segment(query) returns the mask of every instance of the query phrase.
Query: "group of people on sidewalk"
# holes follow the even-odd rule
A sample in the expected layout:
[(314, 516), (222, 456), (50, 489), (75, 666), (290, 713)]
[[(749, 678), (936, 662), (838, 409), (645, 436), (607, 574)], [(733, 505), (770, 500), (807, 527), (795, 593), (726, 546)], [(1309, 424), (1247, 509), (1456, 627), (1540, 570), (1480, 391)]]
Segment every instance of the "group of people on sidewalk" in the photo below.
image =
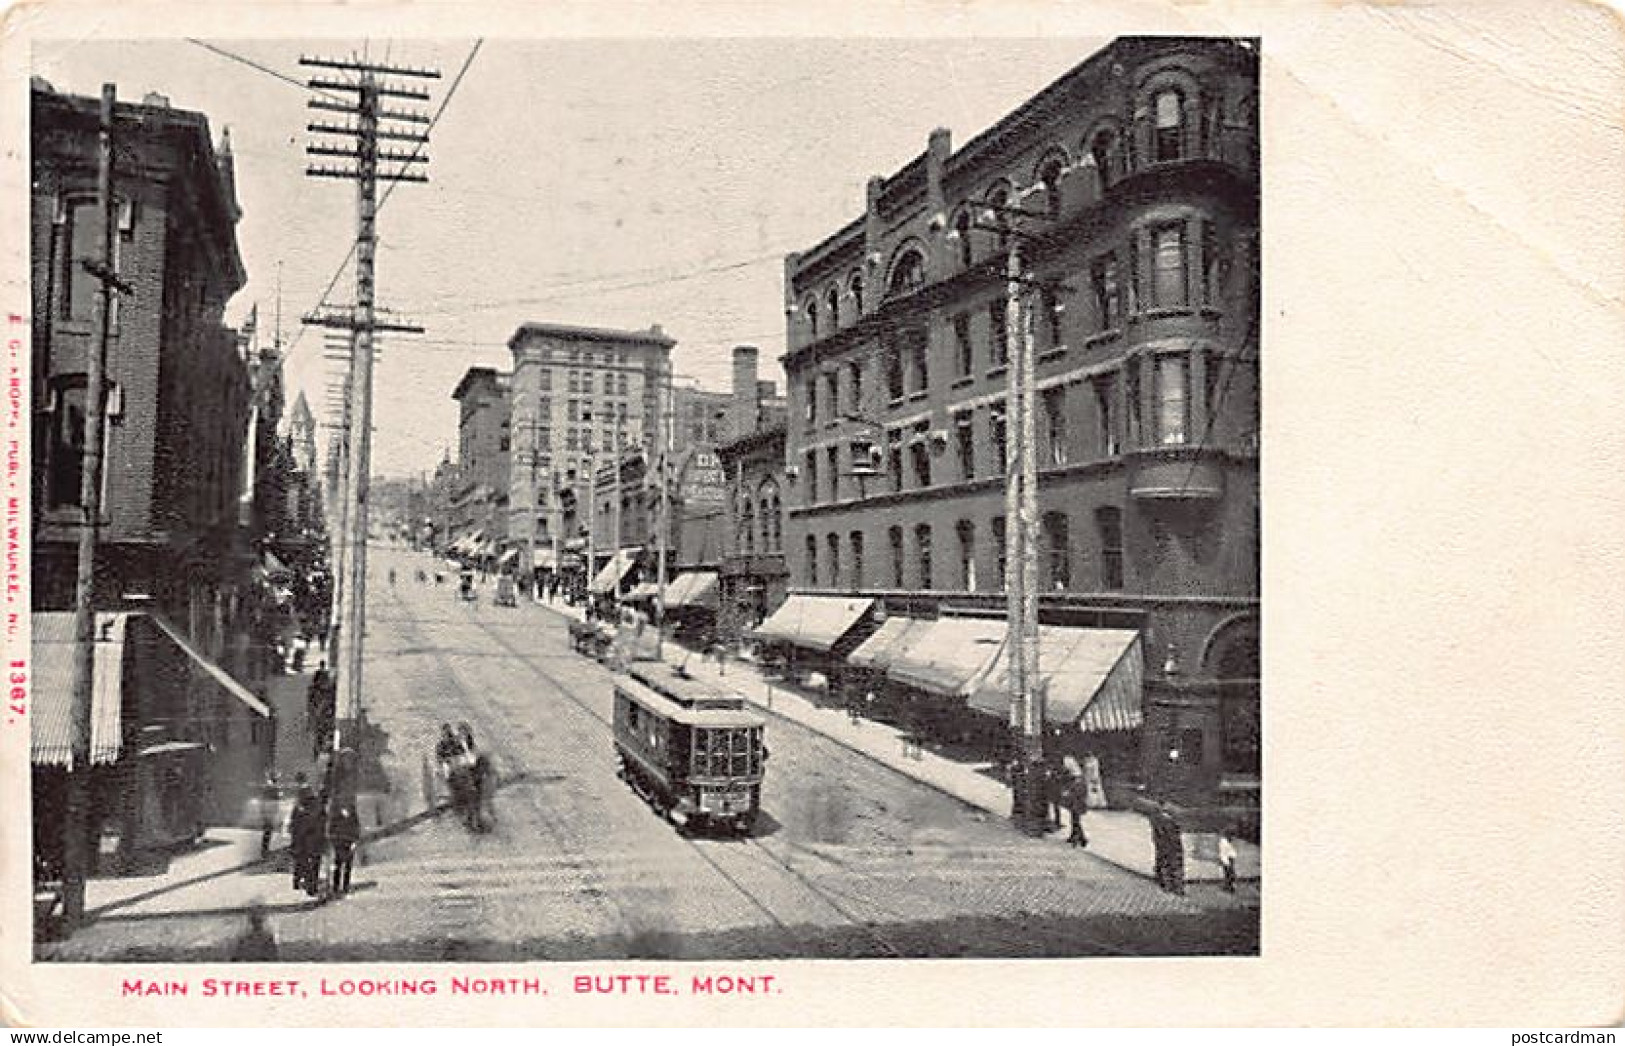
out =
[(331, 896), (341, 897), (350, 891), (355, 853), (361, 834), (359, 818), (352, 802), (330, 798), (328, 786), (318, 792), (309, 785), (304, 774), (296, 777), (297, 795), (287, 824), (292, 862), (292, 887), (312, 897), (321, 896), (323, 884), (321, 870), (323, 858), (331, 848), (332, 860), (329, 888)]

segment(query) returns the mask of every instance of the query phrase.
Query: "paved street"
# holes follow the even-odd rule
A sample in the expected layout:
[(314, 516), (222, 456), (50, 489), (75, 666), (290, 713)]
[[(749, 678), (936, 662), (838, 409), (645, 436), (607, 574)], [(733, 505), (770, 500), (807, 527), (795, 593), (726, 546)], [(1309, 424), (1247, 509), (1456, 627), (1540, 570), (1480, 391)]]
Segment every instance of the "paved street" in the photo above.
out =
[[(689, 838), (654, 814), (616, 775), (609, 723), (612, 674), (569, 650), (563, 617), (542, 606), (502, 607), (458, 602), (453, 583), (420, 585), (412, 578), (428, 559), (400, 548), (374, 548), (367, 655), (367, 712), (389, 732), (392, 794), (380, 809), (351, 897), (320, 905), (293, 893), (281, 868), (261, 866), (177, 886), (107, 912), (70, 941), (44, 947), (42, 958), (214, 959), (242, 929), (250, 905), (265, 904), (284, 959), (569, 959), (595, 957), (976, 956), (1245, 953), (1258, 948), (1257, 892), (1249, 887), (1235, 898), (1203, 883), (1174, 898), (1134, 874), (1052, 841), (1026, 838), (1005, 823), (782, 718), (770, 718), (764, 813), (751, 839)], [(501, 773), (494, 831), (478, 836), (426, 806), (426, 759), (442, 722), (468, 722)]]

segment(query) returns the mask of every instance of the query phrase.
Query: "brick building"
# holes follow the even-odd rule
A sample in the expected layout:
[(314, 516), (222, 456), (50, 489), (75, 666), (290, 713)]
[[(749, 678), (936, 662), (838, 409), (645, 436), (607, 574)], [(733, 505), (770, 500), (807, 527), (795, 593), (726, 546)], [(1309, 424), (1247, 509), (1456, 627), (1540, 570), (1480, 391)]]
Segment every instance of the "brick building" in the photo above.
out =
[[(564, 530), (564, 514), (579, 502), (585, 510), (586, 489), (593, 471), (615, 454), (654, 447), (664, 395), (671, 382), (671, 351), (675, 343), (656, 326), (647, 331), (628, 331), (527, 322), (508, 341), (513, 356), (512, 397), (513, 466), (509, 480), (508, 541), (513, 548), (533, 550), (533, 569), (550, 574), (559, 568), (557, 557), (569, 543), (584, 547), (581, 533)], [(598, 566), (610, 556), (608, 545), (596, 545)]]
[(785, 600), (789, 576), (782, 545), (786, 491), (791, 489), (786, 473), (786, 405), (773, 383), (758, 379), (759, 349), (741, 345), (734, 350), (732, 398), (729, 409), (729, 439), (718, 447), (718, 460), (728, 486), (729, 543), (719, 569), (720, 594), (717, 625), (721, 635), (735, 641), (779, 607)]
[(496, 559), (507, 535), (511, 449), (510, 444), (510, 376), (485, 367), (469, 368), (451, 395), (459, 403), (458, 481), (451, 498), (450, 529), (454, 539), (464, 542), (461, 550), (472, 557)]
[[(234, 232), (239, 215), (229, 134), (216, 150), (206, 118), (151, 96), (114, 107), (114, 269), (131, 290), (114, 304), (106, 362), (102, 502), (93, 599), (108, 642), (108, 671), (98, 676), (94, 713), (106, 730), (92, 759), (99, 785), (125, 797), (123, 844), (163, 840), (203, 819), (235, 816), (234, 804), (261, 773), (273, 739), (268, 710), (247, 687), (268, 665), (271, 618), (256, 578), (259, 478), (274, 456), (274, 440), (249, 436), (255, 407), (280, 410), (280, 385), (269, 361), (246, 359), (248, 341), (223, 324), (224, 306), (246, 281)], [(99, 99), (61, 94), (37, 79), (31, 90), (31, 270), (35, 327), (32, 349), (32, 605), (38, 624), (35, 646), (35, 816), (50, 819), (60, 798), (59, 753), (51, 723), (64, 722), (72, 648), (69, 636), (80, 530), (89, 359), (98, 341), (100, 288), (83, 263), (101, 257), (102, 222), (97, 202)], [(141, 672), (117, 673), (126, 633), (152, 641)]]
[(784, 451), (790, 472), (783, 545), (796, 591), (873, 595), (888, 612), (926, 618), (995, 617), (1003, 611), (1006, 465), (1007, 260), (1012, 243), (1022, 246), (1027, 317), (1037, 359), (1034, 422), (1039, 471), (1041, 622), (1132, 634), (1134, 697), (1116, 725), (1135, 724), (1140, 755), (1115, 769), (1160, 790), (1224, 803), (1256, 795), (1258, 766), (1258, 289), (1257, 56), (1249, 43), (1222, 39), (1122, 38), (1103, 49), (955, 152), (946, 129), (929, 134), (926, 152), (890, 176), (870, 179), (866, 212), (816, 246), (786, 259), (790, 416)]

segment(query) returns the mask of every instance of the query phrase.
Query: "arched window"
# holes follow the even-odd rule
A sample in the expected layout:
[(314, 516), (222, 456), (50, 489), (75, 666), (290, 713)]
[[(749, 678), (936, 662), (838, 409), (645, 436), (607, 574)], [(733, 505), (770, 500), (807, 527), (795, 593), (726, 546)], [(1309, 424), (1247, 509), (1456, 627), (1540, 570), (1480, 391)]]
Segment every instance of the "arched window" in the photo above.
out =
[(759, 487), (756, 496), (759, 542), (762, 552), (771, 554), (779, 551), (779, 491), (777, 483), (770, 478)]
[(1059, 217), (1061, 208), (1061, 199), (1060, 184), (1063, 172), (1067, 166), (1065, 155), (1058, 150), (1052, 150), (1039, 164), (1036, 174), (1036, 182), (1044, 189), (1044, 205), (1046, 214), (1051, 218)]
[(1158, 162), (1177, 160), (1183, 157), (1184, 121), (1184, 98), (1177, 89), (1167, 88), (1158, 92), (1153, 99), (1153, 155)]
[(840, 312), (839, 305), (839, 289), (833, 285), (827, 289), (826, 302), (828, 313), (829, 330), (833, 331), (838, 329)]
[(850, 274), (849, 291), (854, 303), (853, 318), (857, 319), (862, 317), (864, 310), (864, 285), (861, 272), (855, 270)]
[(739, 504), (738, 541), (740, 550), (743, 554), (750, 555), (755, 554), (756, 548), (755, 540), (756, 528), (756, 520), (753, 503), (748, 497), (741, 497)]
[(893, 268), (887, 290), (888, 296), (896, 296), (913, 292), (925, 283), (925, 267), (923, 254), (917, 250), (909, 250), (900, 256)]
[(819, 309), (816, 300), (809, 298), (804, 307), (810, 338), (817, 339), (819, 332)]
[(1008, 249), (1009, 234), (1007, 230), (1009, 216), (1000, 208), (1008, 208), (1010, 204), (1010, 190), (1007, 184), (1001, 183), (988, 192), (986, 203), (991, 210), (990, 222), (998, 231), (998, 245), (1001, 252)]
[(962, 208), (955, 217), (953, 226), (958, 246), (958, 254), (961, 266), (969, 268), (974, 262), (973, 244), (971, 239), (972, 223), (970, 213)]
[(1117, 137), (1114, 131), (1108, 128), (1097, 132), (1088, 145), (1088, 149), (1097, 169), (1102, 189), (1112, 184), (1118, 179), (1120, 173), (1117, 159), (1118, 147)]

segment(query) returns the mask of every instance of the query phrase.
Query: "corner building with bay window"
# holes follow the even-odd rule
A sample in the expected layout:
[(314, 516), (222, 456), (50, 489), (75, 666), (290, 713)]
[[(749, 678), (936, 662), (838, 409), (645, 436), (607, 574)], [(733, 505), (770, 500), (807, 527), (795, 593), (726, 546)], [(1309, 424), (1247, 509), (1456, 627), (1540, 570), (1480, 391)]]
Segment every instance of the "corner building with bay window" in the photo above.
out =
[(1259, 793), (1259, 224), (1257, 46), (1244, 39), (1119, 38), (955, 152), (946, 129), (930, 133), (926, 152), (890, 176), (870, 179), (865, 213), (818, 245), (786, 258), (788, 420), (785, 543), (793, 593), (872, 596), (888, 617), (997, 619), (1003, 614), (1006, 561), (1007, 367), (1011, 359), (1007, 265), (1013, 245), (1021, 252), (1022, 319), (1034, 352), (1033, 429), (1038, 475), (1040, 624), (1132, 633), (1131, 697), (1110, 736), (1086, 737), (1088, 717), (1047, 724), (1061, 750), (1098, 753), (1120, 796), (1143, 789), (1245, 820)]

